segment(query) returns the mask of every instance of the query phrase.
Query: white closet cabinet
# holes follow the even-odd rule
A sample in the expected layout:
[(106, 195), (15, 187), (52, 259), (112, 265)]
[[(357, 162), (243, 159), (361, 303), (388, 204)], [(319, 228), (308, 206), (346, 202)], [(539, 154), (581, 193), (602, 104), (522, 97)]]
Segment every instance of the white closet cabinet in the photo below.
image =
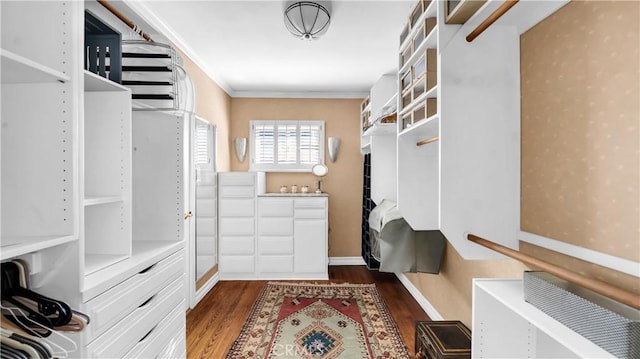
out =
[(441, 0), (419, 0), (411, 14), (401, 40), (399, 69), (398, 136), (398, 205), (403, 216), (414, 230), (440, 230), (464, 259), (483, 259), (504, 258), (499, 254), (468, 241), (466, 235), (471, 233), (515, 249), (518, 245), (520, 183), (520, 78), (519, 43), (521, 34), (563, 6), (567, 1), (521, 1), (472, 42), (465, 41), (467, 35), (501, 5), (502, 1), (490, 0), (463, 25), (451, 25), (444, 22), (445, 2)]
[(32, 289), (39, 293), (74, 304), (78, 301), (80, 290), (79, 195), (77, 145), (79, 110), (81, 96), (79, 84), (82, 80), (76, 59), (79, 50), (73, 45), (77, 39), (75, 28), (80, 20), (81, 5), (75, 2), (13, 2), (1, 1), (0, 6), (0, 121), (0, 173), (0, 213), (0, 256), (2, 261), (18, 257), (30, 263)]
[(4, 1), (0, 3), (1, 29), (0, 68), (1, 94), (1, 216), (0, 229), (1, 259), (22, 258), (30, 264), (32, 290), (64, 301), (90, 315), (91, 321), (83, 332), (68, 335), (79, 348), (69, 356), (80, 358), (185, 356), (185, 314), (183, 208), (184, 189), (183, 150), (183, 120), (181, 116), (153, 111), (133, 114), (130, 90), (84, 70), (84, 3), (71, 1)]
[(306, 278), (310, 277), (315, 278), (328, 279), (328, 197), (323, 197), (319, 198), (294, 198), (294, 277)]
[(256, 194), (264, 193), (265, 183), (265, 173), (247, 172), (227, 172), (218, 174), (219, 202), (219, 270), (221, 279), (239, 279), (255, 271), (256, 237)]
[(327, 221), (328, 197), (305, 196), (301, 195), (281, 196), (276, 195), (258, 196), (257, 227), (258, 236), (257, 241), (257, 270), (250, 275), (255, 278), (268, 279), (328, 279), (328, 274)]
[(584, 337), (557, 321), (534, 306), (524, 301), (523, 281), (519, 279), (473, 279), (473, 315), (472, 358), (613, 358), (614, 356)]

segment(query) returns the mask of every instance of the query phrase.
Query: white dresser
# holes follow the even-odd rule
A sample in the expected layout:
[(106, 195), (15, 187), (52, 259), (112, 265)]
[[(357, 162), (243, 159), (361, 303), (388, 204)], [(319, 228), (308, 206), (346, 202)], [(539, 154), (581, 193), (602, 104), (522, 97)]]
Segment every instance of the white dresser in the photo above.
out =
[(243, 173), (219, 173), (219, 191), (220, 263), (219, 272), (222, 279), (328, 279), (328, 195), (264, 193), (264, 186), (259, 183), (264, 181), (264, 174), (247, 172)]

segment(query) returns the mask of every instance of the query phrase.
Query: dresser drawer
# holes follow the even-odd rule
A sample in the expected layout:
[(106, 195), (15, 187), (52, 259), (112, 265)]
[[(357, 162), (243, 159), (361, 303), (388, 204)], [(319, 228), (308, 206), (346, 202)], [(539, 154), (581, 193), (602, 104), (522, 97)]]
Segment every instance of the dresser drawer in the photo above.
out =
[(294, 209), (293, 203), (293, 199), (285, 198), (258, 198), (258, 213), (260, 217), (292, 217)]
[(171, 311), (171, 313), (159, 323), (128, 352), (123, 358), (158, 358), (162, 352), (165, 345), (173, 340), (178, 342), (186, 336), (184, 302)]
[(259, 268), (260, 272), (265, 273), (293, 273), (293, 255), (286, 256), (280, 255), (264, 255), (259, 257), (258, 256)]
[(258, 223), (258, 234), (261, 235), (283, 235), (281, 236), (293, 235), (293, 217), (272, 217), (270, 218), (259, 218)]
[(293, 254), (293, 236), (260, 236), (258, 242), (259, 254)]
[(156, 359), (176, 359), (174, 358), (182, 359), (187, 359), (186, 344), (186, 335), (179, 335), (169, 340), (162, 349), (160, 353), (157, 355)]
[(253, 217), (255, 213), (254, 203), (255, 203), (253, 199), (220, 199), (219, 203), (220, 203), (219, 211), (220, 217)]
[(296, 209), (301, 208), (326, 208), (327, 199), (325, 198), (296, 198), (295, 201), (295, 207)]
[(254, 218), (219, 218), (219, 236), (233, 235), (244, 236), (250, 236), (255, 234), (254, 225)]
[(120, 358), (135, 347), (135, 345), (139, 342), (176, 307), (184, 312), (185, 308), (184, 303), (184, 275), (182, 275), (172, 282), (164, 289), (143, 303), (127, 316), (113, 326), (103, 334), (86, 346), (87, 355), (92, 358)]
[(231, 186), (227, 187), (219, 187), (219, 198), (223, 199), (224, 198), (255, 198), (255, 191), (254, 187), (250, 186), (245, 187), (237, 186)]
[(255, 183), (255, 176), (251, 173), (241, 172), (239, 173), (219, 173), (218, 183), (221, 187), (224, 186), (253, 186)]
[(91, 318), (91, 324), (85, 329), (87, 342), (91, 341), (133, 311), (184, 272), (184, 251), (181, 250), (162, 260), (133, 276), (104, 293), (85, 303), (84, 310)]
[(219, 248), (221, 255), (246, 254), (254, 254), (254, 237), (220, 237), (220, 241)]
[(295, 218), (298, 219), (324, 219), (326, 216), (326, 210), (324, 209), (310, 208), (296, 208), (295, 214)]
[(223, 273), (253, 273), (255, 268), (254, 263), (254, 255), (221, 255), (219, 261), (219, 271)]

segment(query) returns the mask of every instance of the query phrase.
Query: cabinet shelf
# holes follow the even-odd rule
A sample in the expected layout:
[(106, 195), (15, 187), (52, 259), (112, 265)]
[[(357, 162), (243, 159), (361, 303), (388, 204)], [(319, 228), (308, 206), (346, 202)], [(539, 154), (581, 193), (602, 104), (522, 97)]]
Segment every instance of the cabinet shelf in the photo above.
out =
[(130, 91), (129, 89), (117, 83), (86, 70), (84, 70), (84, 90), (89, 92), (98, 91)]
[[(532, 355), (527, 348), (514, 348), (513, 344), (505, 345), (508, 341), (490, 342), (489, 338), (502, 338), (506, 331), (510, 331), (512, 336), (531, 337), (535, 338), (532, 344), (533, 356), (550, 356), (555, 354), (546, 352), (550, 350), (556, 350), (555, 357), (565, 357), (572, 354), (584, 358), (613, 358), (614, 356), (584, 337), (559, 322), (524, 300), (523, 280), (514, 280), (474, 279), (474, 326), (473, 331), (484, 335), (472, 337), (475, 351), (482, 347), (486, 356), (499, 356), (503, 357)], [(509, 327), (492, 325), (491, 319), (477, 317), (488, 308), (495, 309), (490, 311), (492, 318), (504, 316), (511, 319)], [(545, 355), (541, 355), (536, 350), (545, 350)], [(531, 329), (539, 332), (532, 336)], [(520, 353), (514, 352), (520, 349)]]
[(89, 206), (107, 204), (116, 203), (124, 201), (124, 198), (121, 196), (87, 196), (84, 200), (84, 206)]
[(397, 122), (391, 123), (375, 123), (366, 130), (363, 134), (363, 136), (383, 135), (396, 134), (397, 132)]
[(419, 121), (414, 124), (410, 127), (406, 129), (399, 133), (399, 138), (406, 137), (424, 137), (437, 136), (439, 129), (439, 115), (435, 113), (435, 115)]
[(407, 113), (411, 111), (417, 106), (429, 98), (437, 98), (437, 94), (438, 86), (436, 83), (436, 85), (418, 97), (400, 111), (398, 113), (398, 117), (401, 117)]
[(5, 260), (25, 254), (46, 249), (63, 244), (76, 241), (78, 237), (72, 236), (35, 236), (31, 237), (4, 237), (1, 239), (2, 245), (0, 249), (1, 255), (1, 260)]
[(438, 25), (436, 24), (431, 31), (421, 43), (418, 48), (414, 49), (414, 50), (405, 63), (404, 63), (399, 71), (399, 75), (400, 74), (406, 73), (410, 66), (414, 64), (419, 57), (423, 54), (426, 49), (437, 49), (437, 39)]
[(15, 83), (13, 84), (24, 83), (30, 83), (65, 82), (70, 81), (70, 77), (61, 72), (19, 55), (5, 49), (0, 49), (0, 61), (2, 69), (0, 81), (4, 84)]
[(93, 273), (111, 266), (112, 265), (124, 260), (128, 257), (125, 255), (120, 255), (98, 254), (94, 254), (86, 253), (85, 256), (85, 275), (91, 274)]
[[(437, 14), (436, 5), (437, 0), (432, 0), (426, 9), (419, 18), (416, 22), (416, 24), (422, 23), (428, 18), (432, 17), (436, 17)], [(415, 25), (408, 34), (405, 39), (399, 46), (401, 53), (411, 42), (420, 27)]]

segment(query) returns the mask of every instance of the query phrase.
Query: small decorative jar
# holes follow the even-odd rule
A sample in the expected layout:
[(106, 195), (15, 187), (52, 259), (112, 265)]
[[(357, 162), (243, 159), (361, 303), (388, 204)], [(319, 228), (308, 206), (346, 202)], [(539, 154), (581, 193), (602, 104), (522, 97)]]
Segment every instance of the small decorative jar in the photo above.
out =
[(298, 189), (296, 184), (293, 184), (291, 187), (291, 193), (297, 193), (297, 189)]
[(305, 194), (309, 192), (309, 187), (306, 185), (305, 185), (301, 187), (301, 193), (304, 193)]
[(280, 193), (287, 193), (287, 186), (283, 185), (280, 188)]

